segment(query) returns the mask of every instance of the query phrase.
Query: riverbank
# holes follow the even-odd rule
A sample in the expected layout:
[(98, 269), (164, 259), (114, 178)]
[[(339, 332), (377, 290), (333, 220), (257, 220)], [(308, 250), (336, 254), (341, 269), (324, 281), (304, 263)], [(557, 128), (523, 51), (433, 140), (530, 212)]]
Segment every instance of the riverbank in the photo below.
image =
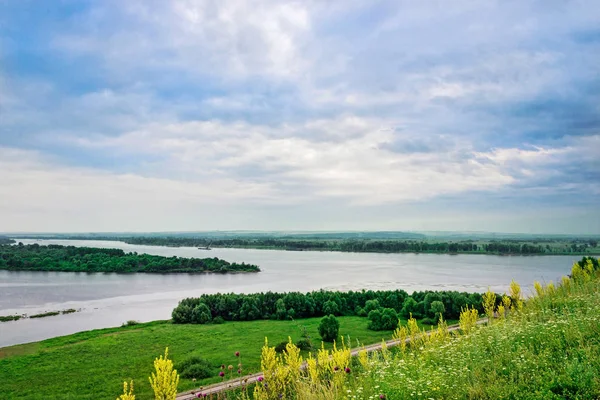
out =
[[(95, 330), (22, 345), (0, 348), (0, 390), (3, 400), (24, 399), (30, 400), (43, 399), (113, 400), (121, 393), (123, 380), (134, 380), (137, 395), (141, 398), (150, 398), (151, 390), (148, 380), (154, 358), (163, 353), (165, 348), (169, 346), (169, 353), (176, 365), (192, 356), (198, 356), (210, 361), (213, 375), (209, 378), (196, 381), (182, 378), (178, 390), (183, 391), (222, 380), (218, 375), (221, 364), (237, 366), (241, 360), (244, 374), (258, 372), (260, 368), (260, 356), (265, 337), (274, 345), (287, 339), (289, 335), (295, 343), (301, 339), (305, 327), (315, 347), (322, 346), (318, 332), (319, 317), (294, 321), (262, 321), (232, 322), (216, 325), (174, 325), (167, 321), (159, 321), (116, 328)], [(379, 343), (382, 339), (391, 339), (392, 331), (371, 331), (367, 329), (368, 318), (355, 317), (339, 317), (341, 336), (350, 336), (351, 345)], [(235, 351), (241, 352), (241, 358), (235, 358)], [(325, 343), (325, 348), (331, 348), (331, 343)]]

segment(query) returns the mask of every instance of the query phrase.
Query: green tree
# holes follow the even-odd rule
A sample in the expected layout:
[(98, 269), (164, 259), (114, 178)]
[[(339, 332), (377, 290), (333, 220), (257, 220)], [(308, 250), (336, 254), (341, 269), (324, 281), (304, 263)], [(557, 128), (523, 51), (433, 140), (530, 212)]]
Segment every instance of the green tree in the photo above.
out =
[(403, 306), (401, 312), (401, 316), (408, 318), (410, 317), (411, 313), (415, 313), (416, 312), (418, 308), (418, 304), (416, 300), (410, 296), (408, 297), (407, 297), (403, 303)]
[(318, 329), (323, 341), (328, 342), (332, 342), (337, 339), (339, 331), (339, 322), (334, 315), (330, 315), (322, 318), (320, 323)]
[(329, 300), (330, 301), (326, 301), (323, 305), (323, 313), (327, 315), (333, 314), (334, 315), (339, 315), (339, 307), (337, 303), (335, 301)]
[(442, 301), (433, 301), (431, 304), (430, 309), (430, 313), (433, 314), (434, 318), (439, 321), (440, 317), (442, 317), (442, 316), (445, 311), (445, 307)]

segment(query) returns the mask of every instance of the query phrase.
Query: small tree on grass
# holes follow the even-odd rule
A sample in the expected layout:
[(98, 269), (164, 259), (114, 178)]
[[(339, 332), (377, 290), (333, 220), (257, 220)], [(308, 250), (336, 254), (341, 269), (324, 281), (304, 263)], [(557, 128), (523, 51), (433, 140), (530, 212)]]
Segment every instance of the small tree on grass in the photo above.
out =
[(329, 342), (333, 342), (337, 338), (339, 331), (339, 322), (334, 315), (331, 314), (322, 318), (318, 328), (319, 333), (324, 341)]

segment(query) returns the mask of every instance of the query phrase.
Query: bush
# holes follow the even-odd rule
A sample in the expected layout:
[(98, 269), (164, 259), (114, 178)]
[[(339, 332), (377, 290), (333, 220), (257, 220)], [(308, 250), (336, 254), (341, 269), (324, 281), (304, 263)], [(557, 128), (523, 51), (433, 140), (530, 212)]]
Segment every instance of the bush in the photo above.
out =
[(210, 363), (206, 360), (198, 356), (194, 356), (189, 358), (178, 364), (177, 363), (176, 369), (182, 377), (189, 379), (200, 379), (207, 378), (213, 375), (212, 370)]
[(192, 323), (200, 324), (204, 324), (209, 323), (212, 319), (211, 312), (208, 306), (204, 303), (201, 303), (192, 309)]
[(438, 321), (432, 318), (426, 317), (421, 320), (421, 323), (425, 325), (436, 325)]
[(386, 308), (379, 310), (372, 310), (368, 315), (369, 322), (368, 325), (368, 329), (376, 331), (387, 330), (394, 330), (398, 325), (398, 318), (397, 314), (395, 310), (391, 308)]
[(339, 331), (339, 322), (334, 315), (330, 315), (322, 318), (320, 323), (318, 329), (323, 341), (328, 342), (332, 342), (337, 339)]
[(313, 348), (311, 341), (307, 339), (301, 339), (295, 343), (296, 347), (297, 347), (301, 350), (307, 351), (312, 350), (312, 346)]
[(407, 318), (408, 318), (417, 311), (418, 304), (413, 298), (409, 296), (404, 300), (403, 305), (403, 306), (400, 313), (402, 317)]
[(190, 323), (192, 322), (192, 308), (187, 305), (180, 305), (174, 309), (172, 313), (172, 321), (177, 324)]
[(130, 326), (134, 326), (140, 324), (140, 322), (138, 321), (132, 320), (128, 320), (128, 321), (122, 324), (122, 327)]
[(226, 321), (220, 316), (218, 316), (212, 320), (212, 323), (215, 324), (222, 324)]
[(287, 344), (289, 343), (288, 341), (284, 341), (279, 343), (275, 346), (275, 350), (277, 353), (281, 353), (285, 352)]
[(380, 304), (378, 300), (367, 300), (365, 303), (364, 312), (365, 312), (367, 316), (371, 311), (380, 309), (381, 308)]
[(366, 317), (368, 315), (367, 313), (364, 309), (359, 306), (358, 305), (355, 309), (355, 314), (360, 317)]

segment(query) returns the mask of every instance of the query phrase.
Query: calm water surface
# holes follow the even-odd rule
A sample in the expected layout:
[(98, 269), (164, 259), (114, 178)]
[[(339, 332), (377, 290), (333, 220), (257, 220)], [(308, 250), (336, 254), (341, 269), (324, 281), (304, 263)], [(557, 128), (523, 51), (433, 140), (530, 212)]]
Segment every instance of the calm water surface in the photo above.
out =
[(233, 262), (245, 262), (259, 265), (263, 271), (257, 274), (205, 275), (179, 274), (165, 275), (137, 274), (38, 272), (20, 272), (0, 271), (0, 315), (27, 314), (71, 308), (80, 309), (77, 313), (39, 319), (25, 319), (20, 321), (0, 323), (0, 347), (45, 339), (91, 329), (119, 326), (127, 320), (148, 321), (168, 318), (180, 299), (205, 293), (227, 292), (248, 293), (263, 291), (289, 291), (377, 289), (431, 290), (486, 291), (488, 286), (497, 293), (506, 291), (512, 278), (526, 286), (536, 280), (548, 282), (568, 273), (577, 256), (500, 256), (478, 255), (390, 254), (320, 252), (298, 252), (246, 249), (214, 249), (209, 251), (192, 248), (176, 248), (134, 245), (113, 241), (45, 240), (20, 240), (26, 244), (31, 243), (120, 248), (126, 251), (167, 256), (198, 257), (217, 257)]

